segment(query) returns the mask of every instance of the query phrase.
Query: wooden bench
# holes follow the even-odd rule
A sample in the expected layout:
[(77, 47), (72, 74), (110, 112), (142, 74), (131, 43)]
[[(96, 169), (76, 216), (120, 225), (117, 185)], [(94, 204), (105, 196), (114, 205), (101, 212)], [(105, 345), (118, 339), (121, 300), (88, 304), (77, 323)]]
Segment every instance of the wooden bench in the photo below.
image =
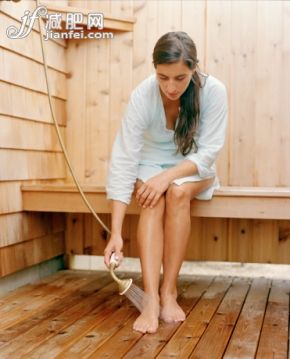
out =
[[(225, 186), (215, 191), (212, 201), (192, 200), (191, 215), (198, 217), (235, 218), (278, 219), (283, 220), (290, 219), (290, 187), (228, 187)], [(22, 185), (23, 211), (82, 213), (88, 213), (89, 211), (82, 199), (75, 186), (70, 184), (54, 184), (50, 185)], [(107, 200), (104, 187), (88, 185), (84, 185), (83, 189), (88, 199), (97, 213), (110, 213), (111, 208), (110, 201)], [(140, 210), (134, 199), (127, 210), (127, 214), (138, 214)]]

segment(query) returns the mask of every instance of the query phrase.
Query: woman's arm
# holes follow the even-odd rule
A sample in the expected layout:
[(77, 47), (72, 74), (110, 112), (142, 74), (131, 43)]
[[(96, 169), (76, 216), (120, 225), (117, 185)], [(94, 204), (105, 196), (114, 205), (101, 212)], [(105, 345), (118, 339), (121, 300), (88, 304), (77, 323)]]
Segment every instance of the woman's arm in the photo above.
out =
[(138, 87), (134, 90), (132, 94), (119, 130), (115, 139), (110, 160), (109, 167), (106, 190), (108, 199), (121, 201), (127, 204), (129, 204), (131, 200), (131, 196), (133, 192), (138, 172), (138, 165), (144, 141), (144, 133), (148, 127), (150, 122), (150, 118), (149, 114), (150, 110), (148, 100), (146, 96), (147, 92)]
[(107, 267), (109, 267), (109, 262), (112, 254), (114, 251), (117, 258), (120, 262), (123, 258), (122, 248), (123, 248), (122, 230), (122, 226), (124, 219), (127, 205), (121, 201), (113, 200), (112, 203), (112, 215), (111, 236), (109, 242), (106, 247), (104, 253), (104, 261)]
[(145, 80), (142, 84), (135, 89), (132, 93), (118, 133), (114, 142), (109, 167), (107, 183), (106, 189), (107, 193), (107, 198), (112, 200), (112, 232), (110, 240), (106, 247), (104, 252), (105, 256), (105, 263), (108, 267), (111, 254), (114, 251), (119, 258), (119, 260), (123, 258), (122, 251), (123, 244), (122, 233), (122, 226), (127, 206), (130, 202), (137, 176), (139, 159), (143, 145), (144, 139), (144, 132), (149, 126), (151, 119), (149, 115), (150, 111), (150, 97), (148, 97), (148, 91), (150, 92), (151, 81)]

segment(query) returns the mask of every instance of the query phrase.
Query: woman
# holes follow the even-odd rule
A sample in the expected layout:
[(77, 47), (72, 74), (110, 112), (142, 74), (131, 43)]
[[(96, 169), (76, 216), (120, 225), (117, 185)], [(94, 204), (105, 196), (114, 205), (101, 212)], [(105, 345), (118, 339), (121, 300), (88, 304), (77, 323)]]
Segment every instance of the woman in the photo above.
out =
[[(130, 202), (133, 191), (141, 210), (137, 233), (137, 239), (141, 262), (143, 282), (147, 300), (142, 312), (135, 322), (133, 328), (143, 333), (155, 333), (158, 327), (159, 318), (167, 322), (184, 321), (185, 314), (177, 302), (177, 278), (185, 253), (191, 225), (190, 214), (190, 202), (193, 198), (211, 199), (214, 189), (219, 187), (214, 162), (224, 142), (227, 113), (227, 101), (225, 86), (212, 76), (207, 76), (198, 71), (196, 48), (191, 38), (185, 32), (170, 32), (161, 37), (156, 44), (153, 53), (153, 62), (156, 72), (140, 84), (133, 92), (119, 132), (114, 143), (109, 172), (107, 188), (108, 199), (112, 199), (112, 232), (110, 240), (105, 250), (105, 264), (109, 267), (109, 258), (114, 251), (121, 261), (123, 242), (121, 234), (126, 208)], [(163, 280), (159, 291), (159, 280), (161, 265), (163, 265)]]

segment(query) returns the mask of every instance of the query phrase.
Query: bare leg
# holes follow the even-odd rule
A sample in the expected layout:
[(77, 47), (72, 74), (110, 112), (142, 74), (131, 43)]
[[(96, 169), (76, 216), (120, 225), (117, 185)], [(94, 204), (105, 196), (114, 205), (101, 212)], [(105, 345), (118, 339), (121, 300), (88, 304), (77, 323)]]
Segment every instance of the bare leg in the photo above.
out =
[(150, 208), (142, 209), (140, 216), (137, 233), (137, 238), (138, 246), (141, 262), (144, 289), (146, 296), (142, 313), (136, 320), (133, 326), (133, 329), (144, 333), (153, 333), (157, 330), (159, 322), (159, 314), (160, 310), (159, 301), (159, 282), (163, 248), (163, 222), (165, 203), (165, 198), (162, 196), (155, 207), (151, 209)]
[(176, 301), (177, 295), (177, 289), (176, 287), (178, 274), (184, 258), (191, 226), (190, 211), (190, 203), (191, 199), (211, 185), (214, 179), (209, 179), (200, 182), (186, 183), (180, 186), (175, 185), (171, 185), (166, 194), (166, 208), (164, 230), (164, 245), (163, 268), (164, 276), (160, 292), (161, 296), (161, 317), (165, 322), (183, 321), (186, 315)]

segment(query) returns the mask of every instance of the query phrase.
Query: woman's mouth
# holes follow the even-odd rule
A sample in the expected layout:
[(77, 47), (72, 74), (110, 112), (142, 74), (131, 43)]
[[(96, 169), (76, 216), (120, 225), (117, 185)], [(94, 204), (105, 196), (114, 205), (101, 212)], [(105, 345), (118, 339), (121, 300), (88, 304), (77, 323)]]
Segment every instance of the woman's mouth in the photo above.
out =
[(172, 99), (178, 97), (178, 93), (167, 93), (167, 97)]

